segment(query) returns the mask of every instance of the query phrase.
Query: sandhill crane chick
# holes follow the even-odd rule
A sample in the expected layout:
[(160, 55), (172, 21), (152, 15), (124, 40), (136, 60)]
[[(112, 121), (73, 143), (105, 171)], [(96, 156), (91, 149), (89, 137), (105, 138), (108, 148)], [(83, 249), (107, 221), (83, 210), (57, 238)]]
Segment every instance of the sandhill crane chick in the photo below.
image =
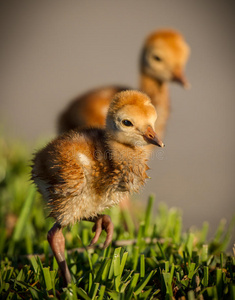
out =
[(101, 214), (103, 210), (117, 204), (128, 195), (133, 192), (138, 192), (139, 188), (143, 186), (147, 177), (146, 172), (148, 168), (146, 164), (148, 156), (147, 146), (151, 144), (163, 147), (163, 143), (157, 136), (154, 130), (154, 126), (157, 116), (156, 111), (147, 95), (136, 91), (126, 91), (117, 94), (113, 99), (108, 110), (105, 129), (89, 129), (78, 131), (71, 131), (56, 138), (36, 154), (33, 160), (32, 179), (47, 202), (51, 217), (55, 218), (55, 224), (48, 233), (48, 240), (62, 273), (65, 285), (71, 282), (71, 276), (64, 256), (65, 244), (62, 228), (81, 220), (88, 220), (95, 223), (94, 227), (95, 235), (90, 245), (96, 243), (103, 229), (107, 232), (104, 248), (108, 246), (112, 239), (113, 225), (109, 216)]

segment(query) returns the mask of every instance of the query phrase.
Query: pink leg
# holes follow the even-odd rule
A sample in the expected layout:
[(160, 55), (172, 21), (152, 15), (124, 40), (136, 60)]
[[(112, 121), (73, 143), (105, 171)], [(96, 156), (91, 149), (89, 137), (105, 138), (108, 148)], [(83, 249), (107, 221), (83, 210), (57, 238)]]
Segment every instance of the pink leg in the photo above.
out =
[(106, 215), (100, 215), (96, 218), (89, 221), (91, 221), (95, 222), (95, 224), (92, 230), (95, 232), (95, 235), (90, 244), (90, 246), (94, 245), (98, 240), (103, 229), (105, 230), (107, 234), (106, 239), (104, 243), (104, 248), (108, 247), (112, 240), (113, 233), (114, 227), (112, 222), (110, 216)]
[(125, 196), (121, 202), (119, 204), (121, 211), (126, 210), (130, 212), (131, 212), (131, 203), (130, 198), (129, 196)]
[(64, 253), (65, 247), (65, 240), (63, 235), (61, 226), (59, 224), (55, 223), (48, 233), (47, 237), (48, 241), (56, 259), (62, 274), (62, 275), (65, 287), (66, 286), (70, 283), (71, 283), (71, 276), (66, 262)]

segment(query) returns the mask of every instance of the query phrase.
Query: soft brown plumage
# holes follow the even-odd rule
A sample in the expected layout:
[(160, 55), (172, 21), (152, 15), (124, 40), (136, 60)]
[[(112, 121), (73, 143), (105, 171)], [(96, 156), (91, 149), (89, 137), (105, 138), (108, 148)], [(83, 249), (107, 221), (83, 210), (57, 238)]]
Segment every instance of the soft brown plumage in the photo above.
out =
[(72, 131), (58, 137), (36, 154), (33, 161), (32, 178), (47, 202), (50, 212), (50, 216), (54, 218), (56, 222), (48, 234), (48, 240), (60, 267), (66, 284), (72, 280), (64, 256), (64, 239), (61, 228), (81, 220), (95, 221), (95, 236), (91, 243), (96, 243), (103, 228), (107, 231), (106, 246), (112, 241), (113, 225), (108, 216), (101, 214), (103, 210), (118, 203), (131, 192), (137, 192), (144, 183), (147, 177), (146, 172), (148, 168), (146, 164), (149, 152), (145, 148), (151, 143), (162, 147), (163, 143), (158, 138), (153, 130), (157, 115), (155, 110), (148, 97), (144, 93), (133, 91), (125, 91), (117, 94), (111, 102), (107, 116), (105, 129), (88, 129), (80, 131)]
[[(141, 53), (140, 66), (140, 82), (139, 89), (147, 94), (150, 98), (158, 113), (158, 119), (155, 128), (161, 138), (163, 136), (170, 111), (170, 104), (168, 92), (168, 83), (175, 80), (187, 88), (188, 84), (184, 76), (184, 68), (188, 58), (189, 52), (189, 47), (180, 33), (173, 30), (159, 30), (148, 36), (145, 42)], [(130, 89), (126, 87), (121, 87), (109, 86), (91, 91), (75, 99), (61, 115), (58, 121), (58, 131), (61, 133), (71, 129), (95, 127), (104, 127), (109, 104), (113, 96), (120, 91)]]

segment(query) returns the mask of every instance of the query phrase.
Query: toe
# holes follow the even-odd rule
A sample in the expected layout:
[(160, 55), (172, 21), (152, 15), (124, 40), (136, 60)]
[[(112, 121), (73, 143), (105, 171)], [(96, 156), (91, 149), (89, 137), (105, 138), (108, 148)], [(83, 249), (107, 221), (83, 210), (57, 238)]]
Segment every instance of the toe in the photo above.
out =
[(95, 244), (95, 242), (96, 244), (102, 232), (102, 219), (98, 219), (92, 229), (93, 232), (95, 232), (95, 235), (91, 242), (89, 246), (91, 246)]
[(112, 241), (112, 239), (114, 228), (113, 224), (111, 220), (110, 216), (106, 215), (102, 215), (101, 217), (96, 220), (95, 225), (94, 225), (92, 230), (95, 231), (95, 235), (91, 242), (89, 246), (96, 244), (102, 232), (102, 230), (105, 230), (107, 234), (106, 239), (104, 243), (104, 248), (108, 247), (109, 245)]
[(103, 227), (107, 234), (106, 239), (104, 244), (104, 248), (108, 247), (109, 245), (112, 241), (113, 234), (114, 228), (113, 224), (110, 217), (106, 215), (103, 218)]

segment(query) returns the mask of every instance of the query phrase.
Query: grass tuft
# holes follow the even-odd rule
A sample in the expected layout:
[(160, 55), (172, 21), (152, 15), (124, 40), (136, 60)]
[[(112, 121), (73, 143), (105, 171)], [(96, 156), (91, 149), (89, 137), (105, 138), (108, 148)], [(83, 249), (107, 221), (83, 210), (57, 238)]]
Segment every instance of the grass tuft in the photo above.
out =
[[(91, 222), (83, 222), (65, 230), (67, 258), (73, 281), (67, 288), (63, 288), (62, 280), (55, 260), (48, 245), (46, 238), (47, 232), (52, 227), (52, 220), (46, 218), (47, 214), (41, 197), (30, 183), (28, 179), (29, 170), (28, 163), (30, 157), (26, 148), (18, 143), (8, 143), (0, 137), (0, 256), (0, 291), (1, 299), (106, 299), (123, 300), (134, 299), (186, 299), (190, 300), (199, 299), (235, 299), (235, 256), (226, 251), (235, 223), (235, 217), (226, 228), (224, 219), (220, 223), (213, 239), (208, 242), (207, 237), (209, 223), (204, 223), (202, 229), (193, 229), (188, 232), (183, 232), (182, 216), (179, 210), (167, 208), (164, 204), (159, 205), (157, 214), (153, 215), (154, 196), (150, 196), (144, 213), (134, 222), (131, 215), (126, 212), (122, 213), (118, 207), (110, 211), (115, 227), (113, 244), (104, 250), (100, 247), (86, 248), (93, 236)], [(105, 238), (104, 233), (100, 239), (101, 244)], [(138, 229), (134, 224), (139, 224)]]

